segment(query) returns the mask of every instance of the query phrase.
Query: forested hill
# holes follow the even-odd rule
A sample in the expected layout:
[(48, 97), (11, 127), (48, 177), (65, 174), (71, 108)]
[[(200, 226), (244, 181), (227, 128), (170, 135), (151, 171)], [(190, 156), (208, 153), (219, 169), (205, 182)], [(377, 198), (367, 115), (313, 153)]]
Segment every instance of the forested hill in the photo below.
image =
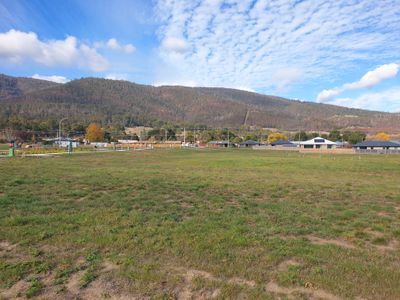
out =
[(396, 132), (400, 132), (400, 114), (393, 114), (346, 108), (336, 106), (291, 100), (233, 89), (217, 88), (194, 88), (174, 86), (155, 87), (128, 82), (93, 78), (85, 78), (72, 81), (66, 84), (58, 84), (41, 80), (18, 78), (0, 75), (0, 126), (6, 126), (11, 123), (19, 126), (67, 117), (70, 122), (85, 124), (95, 121), (101, 122), (103, 126), (114, 125), (151, 125), (157, 122), (170, 122), (178, 124), (202, 124), (215, 127), (238, 127), (244, 125), (254, 125), (285, 130), (330, 130), (336, 128), (360, 128)]
[(19, 77), (19, 78), (8, 76), (0, 73), (0, 99), (8, 97), (12, 97), (21, 96), (29, 92), (56, 86), (60, 84), (49, 81), (30, 78)]

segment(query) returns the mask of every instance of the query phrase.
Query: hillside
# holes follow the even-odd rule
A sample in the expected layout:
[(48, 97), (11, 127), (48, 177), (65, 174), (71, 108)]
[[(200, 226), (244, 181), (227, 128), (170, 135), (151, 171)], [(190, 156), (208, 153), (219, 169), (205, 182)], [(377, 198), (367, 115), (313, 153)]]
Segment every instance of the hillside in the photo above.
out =
[(24, 123), (46, 121), (50, 119), (56, 120), (67, 116), (71, 122), (86, 124), (93, 121), (100, 122), (104, 125), (151, 125), (158, 121), (175, 123), (200, 124), (217, 127), (238, 127), (244, 125), (250, 125), (287, 130), (330, 130), (334, 128), (362, 128), (373, 131), (382, 130), (395, 133), (400, 131), (400, 114), (393, 114), (369, 111), (308, 102), (297, 101), (238, 90), (221, 88), (194, 88), (175, 86), (156, 87), (128, 82), (93, 78), (82, 78), (63, 85), (40, 80), (24, 78), (17, 78), (1, 75), (0, 80), (0, 115), (3, 125), (18, 118), (24, 120)]
[(29, 78), (25, 78), (21, 77), (18, 78), (9, 76), (2, 74), (0, 74), (0, 99), (10, 97), (22, 96), (26, 93), (59, 85), (59, 84), (52, 82), (48, 81)]

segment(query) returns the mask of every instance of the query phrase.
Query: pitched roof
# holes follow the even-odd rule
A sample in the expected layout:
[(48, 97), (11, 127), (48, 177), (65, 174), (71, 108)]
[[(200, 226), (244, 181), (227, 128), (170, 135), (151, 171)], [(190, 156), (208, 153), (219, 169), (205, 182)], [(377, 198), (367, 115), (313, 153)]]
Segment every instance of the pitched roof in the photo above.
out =
[(242, 141), (241, 145), (258, 145), (261, 144), (257, 141), (252, 140), (248, 140), (243, 142)]
[(287, 140), (277, 140), (279, 141), (272, 142), (271, 145), (273, 146), (280, 145), (284, 145), (293, 144), (293, 143)]
[(400, 144), (398, 143), (393, 142), (389, 141), (364, 141), (352, 146), (355, 147), (400, 147)]
[(314, 144), (321, 145), (336, 145), (336, 143), (321, 137), (316, 137), (310, 140), (299, 143), (302, 145), (316, 145)]
[(219, 145), (231, 143), (228, 141), (211, 141), (209, 142), (208, 143), (208, 144), (212, 144)]

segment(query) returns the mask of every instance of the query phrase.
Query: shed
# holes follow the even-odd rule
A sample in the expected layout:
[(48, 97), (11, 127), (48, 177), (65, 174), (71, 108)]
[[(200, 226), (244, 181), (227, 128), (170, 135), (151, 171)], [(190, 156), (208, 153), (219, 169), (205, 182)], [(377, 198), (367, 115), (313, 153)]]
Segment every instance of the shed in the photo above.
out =
[(228, 141), (211, 141), (208, 143), (208, 147), (220, 148), (227, 147), (232, 144)]

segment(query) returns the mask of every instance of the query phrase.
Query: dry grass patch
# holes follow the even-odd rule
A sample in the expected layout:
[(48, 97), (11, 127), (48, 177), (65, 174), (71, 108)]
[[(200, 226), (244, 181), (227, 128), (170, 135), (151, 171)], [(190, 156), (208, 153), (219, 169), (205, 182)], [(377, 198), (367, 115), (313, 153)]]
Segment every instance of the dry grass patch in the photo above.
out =
[(318, 245), (333, 245), (344, 248), (351, 249), (356, 249), (356, 246), (346, 241), (338, 239), (327, 239), (314, 236), (310, 235), (309, 234), (306, 238), (313, 244)]

